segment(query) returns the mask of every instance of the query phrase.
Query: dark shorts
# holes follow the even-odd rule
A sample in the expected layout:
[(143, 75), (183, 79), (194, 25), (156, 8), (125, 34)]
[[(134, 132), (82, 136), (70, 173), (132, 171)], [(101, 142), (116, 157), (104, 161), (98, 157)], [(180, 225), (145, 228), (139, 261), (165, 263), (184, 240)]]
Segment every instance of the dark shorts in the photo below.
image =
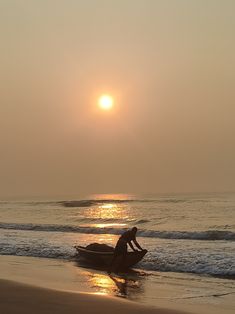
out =
[(125, 240), (121, 239), (119, 239), (116, 245), (114, 252), (115, 255), (125, 255), (127, 252), (127, 242)]

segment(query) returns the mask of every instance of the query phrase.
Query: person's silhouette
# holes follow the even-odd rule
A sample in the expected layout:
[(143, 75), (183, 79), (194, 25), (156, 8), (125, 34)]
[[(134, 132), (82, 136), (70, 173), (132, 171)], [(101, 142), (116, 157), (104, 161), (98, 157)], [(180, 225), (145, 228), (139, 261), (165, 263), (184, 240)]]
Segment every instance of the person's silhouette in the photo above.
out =
[(126, 257), (127, 251), (127, 244), (129, 244), (129, 245), (133, 251), (137, 251), (134, 247), (132, 243), (133, 242), (138, 249), (143, 250), (143, 249), (139, 244), (136, 239), (137, 227), (133, 227), (132, 229), (127, 231), (122, 234), (118, 240), (114, 250), (114, 255), (110, 266), (110, 270), (107, 272), (110, 273), (113, 271), (113, 266), (118, 260), (118, 264), (116, 268), (116, 271), (117, 273), (124, 263)]

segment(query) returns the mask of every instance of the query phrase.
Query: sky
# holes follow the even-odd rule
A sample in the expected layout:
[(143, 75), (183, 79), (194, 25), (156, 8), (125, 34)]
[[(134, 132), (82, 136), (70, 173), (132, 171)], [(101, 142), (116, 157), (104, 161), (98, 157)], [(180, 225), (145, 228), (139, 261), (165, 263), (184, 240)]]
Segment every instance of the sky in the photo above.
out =
[[(186, 193), (235, 191), (235, 87), (235, 2), (230, 0), (87, 0), (0, 0), (0, 180), (0, 198), (43, 196), (48, 197), (72, 195), (80, 196), (101, 193)], [(97, 99), (105, 92), (114, 98), (114, 108), (107, 113), (97, 108)]]

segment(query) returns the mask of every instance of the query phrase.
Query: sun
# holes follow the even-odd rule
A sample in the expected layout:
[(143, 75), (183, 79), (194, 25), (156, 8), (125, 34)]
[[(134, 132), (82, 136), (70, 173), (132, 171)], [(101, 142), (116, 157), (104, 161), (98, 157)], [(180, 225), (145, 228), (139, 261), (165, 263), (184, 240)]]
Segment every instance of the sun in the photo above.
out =
[(98, 103), (99, 107), (103, 110), (108, 110), (112, 109), (113, 105), (113, 99), (110, 95), (104, 94), (106, 95), (103, 95), (99, 98)]

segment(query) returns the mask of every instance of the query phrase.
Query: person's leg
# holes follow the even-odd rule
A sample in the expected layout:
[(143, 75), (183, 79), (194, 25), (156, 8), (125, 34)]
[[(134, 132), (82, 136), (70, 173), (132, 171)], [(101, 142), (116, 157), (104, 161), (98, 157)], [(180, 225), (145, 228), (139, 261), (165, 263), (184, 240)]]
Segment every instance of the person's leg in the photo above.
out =
[(125, 261), (127, 253), (128, 252), (123, 252), (120, 256), (120, 257), (117, 269), (116, 270), (117, 274), (121, 269), (125, 268)]
[(108, 274), (110, 274), (113, 270), (113, 266), (115, 263), (118, 255), (117, 252), (114, 252), (114, 254), (110, 265), (108, 270)]

